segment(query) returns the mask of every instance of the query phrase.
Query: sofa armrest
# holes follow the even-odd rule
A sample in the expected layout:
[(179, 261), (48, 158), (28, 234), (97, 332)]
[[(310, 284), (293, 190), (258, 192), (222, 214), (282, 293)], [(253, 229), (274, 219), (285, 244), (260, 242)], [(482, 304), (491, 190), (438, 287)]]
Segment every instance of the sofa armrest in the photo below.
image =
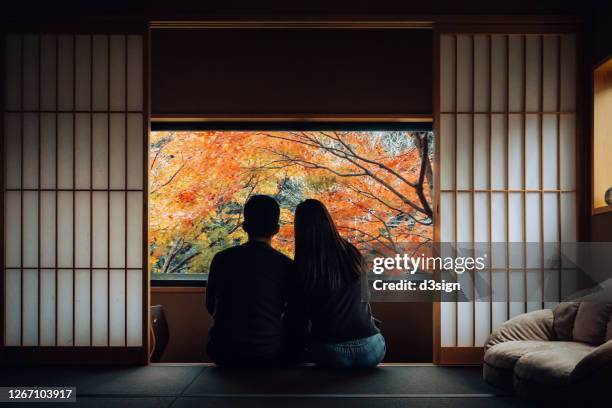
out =
[(570, 381), (573, 382), (579, 381), (590, 376), (592, 374), (596, 374), (602, 369), (607, 367), (608, 370), (612, 370), (612, 339), (596, 348), (589, 354), (582, 359), (575, 367), (570, 376)]
[(553, 313), (551, 309), (543, 309), (534, 311), (516, 316), (503, 324), (492, 333), (487, 340), (484, 346), (485, 351), (497, 344), (509, 341), (536, 340), (548, 341), (554, 339), (553, 330)]

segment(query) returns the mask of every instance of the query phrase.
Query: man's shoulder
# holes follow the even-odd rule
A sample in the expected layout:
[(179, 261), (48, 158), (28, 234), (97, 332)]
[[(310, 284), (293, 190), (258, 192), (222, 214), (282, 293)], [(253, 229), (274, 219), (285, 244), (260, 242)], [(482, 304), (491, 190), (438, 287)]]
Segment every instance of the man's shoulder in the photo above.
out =
[(292, 265), (293, 261), (290, 257), (278, 250), (274, 248), (270, 247), (270, 248), (281, 261), (286, 263), (290, 265), (291, 263)]
[(213, 259), (217, 259), (217, 260), (229, 257), (234, 256), (241, 251), (241, 249), (242, 245), (239, 245), (227, 248), (226, 248), (218, 252), (214, 255)]
[(255, 246), (246, 244), (243, 244), (221, 250), (214, 256), (214, 260), (221, 261), (225, 259), (242, 259), (241, 256), (256, 253), (262, 253), (267, 254), (266, 256), (275, 258), (280, 262), (289, 265), (293, 263), (292, 259), (278, 250), (268, 245)]

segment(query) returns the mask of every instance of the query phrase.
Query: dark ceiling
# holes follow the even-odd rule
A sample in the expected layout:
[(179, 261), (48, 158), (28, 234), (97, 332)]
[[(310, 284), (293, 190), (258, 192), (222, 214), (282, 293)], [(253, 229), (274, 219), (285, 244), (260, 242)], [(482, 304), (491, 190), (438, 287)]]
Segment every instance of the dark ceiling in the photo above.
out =
[(277, 0), (223, 0), (131, 1), (112, 0), (100, 1), (69, 1), (65, 0), (51, 1), (34, 1), (17, 1), (3, 4), (3, 16), (8, 19), (19, 19), (23, 17), (40, 17), (63, 18), (90, 16), (105, 18), (109, 17), (126, 19), (147, 17), (152, 18), (162, 18), (192, 16), (196, 17), (215, 16), (272, 16), (276, 17), (297, 16), (323, 16), (353, 15), (380, 16), (447, 14), (544, 14), (585, 15), (587, 8), (596, 3), (604, 4), (603, 0), (510, 0), (506, 1), (484, 0), (356, 0), (319, 0), (299, 1)]

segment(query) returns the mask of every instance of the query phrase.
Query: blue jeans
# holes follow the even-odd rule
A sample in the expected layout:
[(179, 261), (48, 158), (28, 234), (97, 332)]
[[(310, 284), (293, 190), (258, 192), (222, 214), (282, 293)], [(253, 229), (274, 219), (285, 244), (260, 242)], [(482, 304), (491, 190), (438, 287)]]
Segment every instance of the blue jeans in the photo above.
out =
[(383, 360), (386, 352), (386, 346), (384, 338), (380, 332), (369, 337), (338, 343), (314, 343), (311, 347), (311, 357), (314, 362), (321, 367), (336, 368), (367, 368), (374, 367)]

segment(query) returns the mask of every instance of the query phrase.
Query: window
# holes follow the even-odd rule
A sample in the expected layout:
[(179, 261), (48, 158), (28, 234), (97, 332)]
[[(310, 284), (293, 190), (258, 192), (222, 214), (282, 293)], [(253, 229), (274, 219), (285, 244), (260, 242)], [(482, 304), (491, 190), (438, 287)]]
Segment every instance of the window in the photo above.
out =
[(595, 69), (594, 78), (594, 111), (593, 156), (593, 209), (595, 213), (600, 213), (612, 211), (612, 162), (610, 158), (612, 155), (612, 121), (610, 118), (610, 113), (612, 109), (612, 57)]
[(241, 227), (243, 205), (252, 194), (266, 194), (274, 197), (281, 205), (281, 230), (274, 240), (274, 246), (289, 256), (293, 255), (293, 212), (297, 204), (307, 198), (317, 198), (327, 205), (343, 235), (365, 251), (381, 246), (393, 247), (403, 242), (427, 242), (433, 240), (432, 193), (433, 134), (428, 126), (363, 128), (328, 126), (324, 129), (295, 126), (294, 130), (275, 130), (272, 125), (268, 130), (218, 130), (159, 130), (152, 132), (150, 139), (149, 234), (150, 267), (153, 283), (161, 285), (204, 284), (212, 257), (219, 251), (246, 241), (246, 235)]

